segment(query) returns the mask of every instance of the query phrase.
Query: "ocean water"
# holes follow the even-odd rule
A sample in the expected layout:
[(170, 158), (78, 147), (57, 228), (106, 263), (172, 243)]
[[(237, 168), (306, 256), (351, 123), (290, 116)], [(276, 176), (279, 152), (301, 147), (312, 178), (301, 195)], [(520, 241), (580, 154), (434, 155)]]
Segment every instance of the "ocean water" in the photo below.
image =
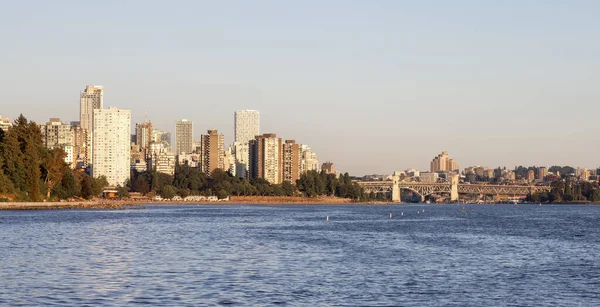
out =
[(147, 206), (143, 209), (99, 210), (0, 211), (0, 306), (196, 306), (209, 305), (269, 306), (273, 305), (334, 306), (600, 306), (600, 206), (570, 205), (465, 205), (444, 205), (334, 206), (189, 205), (185, 206)]

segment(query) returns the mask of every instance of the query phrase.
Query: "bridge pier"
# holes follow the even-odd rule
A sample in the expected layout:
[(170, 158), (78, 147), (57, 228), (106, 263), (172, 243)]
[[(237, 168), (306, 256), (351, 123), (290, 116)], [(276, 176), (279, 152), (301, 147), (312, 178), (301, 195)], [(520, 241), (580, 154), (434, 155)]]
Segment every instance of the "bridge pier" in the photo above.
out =
[(459, 180), (458, 175), (453, 175), (451, 179), (451, 184), (452, 184), (451, 188), (450, 197), (450, 201), (455, 202), (453, 201), (458, 201), (459, 197), (458, 190), (458, 184)]
[(396, 171), (393, 176), (392, 195), (392, 202), (400, 202), (401, 200), (401, 193), (399, 185), (399, 175)]

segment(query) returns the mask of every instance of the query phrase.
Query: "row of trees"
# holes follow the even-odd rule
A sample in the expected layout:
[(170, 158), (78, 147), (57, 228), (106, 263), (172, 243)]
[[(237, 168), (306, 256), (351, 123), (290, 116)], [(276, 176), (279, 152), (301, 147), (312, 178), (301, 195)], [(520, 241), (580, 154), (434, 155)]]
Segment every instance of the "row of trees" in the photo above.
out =
[(526, 200), (532, 202), (579, 202), (583, 201), (600, 202), (600, 187), (597, 182), (578, 181), (571, 177), (567, 177), (566, 179), (556, 181), (551, 184), (552, 188), (550, 192), (540, 192), (528, 195)]
[(42, 133), (38, 125), (21, 115), (14, 122), (12, 127), (6, 131), (0, 129), (0, 193), (3, 198), (11, 198), (17, 201), (35, 201), (65, 199), (76, 197), (80, 197), (88, 199), (100, 194), (107, 183), (105, 178), (94, 179), (80, 171), (74, 171), (64, 162), (65, 152), (60, 148), (48, 149), (44, 146)]
[(310, 171), (302, 175), (296, 185), (286, 181), (281, 184), (271, 184), (263, 178), (251, 179), (240, 179), (218, 168), (209, 175), (187, 165), (177, 165), (173, 176), (156, 172), (133, 172), (131, 179), (127, 186), (131, 191), (138, 192), (144, 195), (159, 195), (164, 198), (171, 198), (177, 195), (184, 197), (191, 195), (216, 196), (220, 198), (225, 198), (230, 195), (241, 196), (299, 196), (314, 197), (325, 195), (356, 199), (363, 199), (363, 193), (359, 185), (352, 182), (348, 174), (342, 176), (338, 179), (335, 175), (322, 172)]

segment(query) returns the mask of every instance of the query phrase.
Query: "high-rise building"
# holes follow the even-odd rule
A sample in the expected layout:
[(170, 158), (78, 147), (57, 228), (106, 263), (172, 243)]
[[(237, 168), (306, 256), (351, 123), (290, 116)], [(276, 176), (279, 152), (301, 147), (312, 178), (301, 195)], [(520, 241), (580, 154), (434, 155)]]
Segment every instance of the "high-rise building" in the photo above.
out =
[(172, 144), (171, 137), (171, 132), (164, 131), (157, 129), (152, 128), (152, 140), (150, 141), (156, 142), (160, 142), (165, 143), (165, 147), (169, 150), (171, 150), (170, 148)]
[(147, 165), (147, 169), (151, 171), (155, 171), (173, 176), (174, 174), (176, 162), (176, 158), (174, 154), (167, 148), (163, 142), (153, 142), (149, 144), (149, 156)]
[(223, 171), (225, 169), (224, 162), (225, 155), (224, 146), (224, 134), (218, 134), (218, 130), (208, 130), (206, 134), (201, 136), (201, 141), (202, 167), (202, 171), (210, 175), (215, 169), (219, 168)]
[(236, 160), (236, 176), (244, 178), (249, 177), (250, 160), (249, 142), (255, 139), (256, 136), (260, 134), (260, 120), (259, 111), (253, 110), (236, 110), (234, 116), (234, 152)]
[(253, 141), (258, 134), (259, 136), (260, 126), (260, 122), (259, 111), (253, 110), (235, 110), (234, 120), (235, 126), (234, 130), (235, 137), (234, 142), (245, 143), (249, 143), (252, 139)]
[(152, 122), (144, 122), (142, 123), (136, 123), (136, 131), (135, 144), (139, 146), (139, 150), (148, 156), (148, 151), (150, 142), (152, 142)]
[(11, 126), (12, 128), (12, 124), (9, 118), (3, 118), (0, 114), (0, 129), (4, 130), (6, 132)]
[(176, 122), (176, 149), (175, 154), (179, 155), (182, 154), (188, 154), (193, 152), (193, 126), (192, 122), (185, 119)]
[(92, 132), (93, 125), (93, 121), (94, 109), (103, 109), (103, 86), (88, 85), (85, 89), (80, 95), (80, 124), (82, 128)]
[[(80, 119), (79, 123), (80, 127), (88, 132), (84, 133), (87, 137), (86, 142), (87, 153), (92, 153), (93, 149), (93, 122), (94, 110), (103, 109), (103, 86), (87, 85), (84, 91), (80, 93)], [(89, 164), (93, 164), (93, 155), (89, 154), (86, 159)], [(88, 165), (82, 166), (87, 167)]]
[(262, 135), (256, 136), (254, 140), (250, 141), (250, 157), (251, 165), (250, 169), (252, 178), (262, 178), (273, 184), (280, 184), (282, 180), (282, 147), (283, 143), (281, 138), (277, 138), (275, 134), (264, 134)]
[(458, 165), (455, 160), (449, 157), (447, 151), (442, 151), (442, 153), (437, 156), (431, 161), (430, 166), (430, 171), (433, 172), (449, 172), (458, 171)]
[(317, 156), (314, 152), (313, 153), (308, 145), (302, 145), (301, 148), (301, 155), (302, 159), (301, 164), (301, 171), (300, 169), (301, 174), (303, 174), (309, 171), (319, 171), (320, 169), (320, 165)]
[(45, 146), (50, 149), (61, 148), (66, 145), (72, 145), (73, 139), (73, 133), (70, 125), (66, 123), (62, 123), (59, 118), (50, 118), (49, 122), (40, 125), (41, 132), (43, 136), (43, 141)]
[(300, 174), (301, 162), (301, 154), (302, 154), (300, 145), (296, 144), (295, 140), (286, 140), (282, 147), (282, 158), (283, 162), (282, 171), (282, 181), (287, 181), (293, 184), (296, 184), (296, 182), (299, 178)]
[(228, 147), (229, 148), (225, 151), (224, 162), (224, 169), (225, 171), (230, 173), (232, 176), (236, 176), (236, 167), (234, 150), (234, 146), (232, 145)]
[(233, 152), (235, 159), (235, 176), (242, 178), (249, 178), (250, 176), (249, 170), (250, 166), (249, 149), (249, 144), (247, 143), (234, 142), (233, 147)]
[(130, 110), (123, 110), (115, 108), (94, 110), (93, 123), (92, 170), (93, 177), (105, 176), (109, 184), (113, 186), (124, 186), (130, 177), (130, 135), (131, 117)]
[(64, 161), (72, 167), (75, 167), (75, 163), (73, 140), (73, 132), (70, 125), (66, 123), (62, 123), (59, 118), (50, 118), (50, 121), (39, 126), (43, 137), (44, 146), (50, 149), (61, 148), (66, 154)]
[(83, 168), (87, 167), (88, 163), (88, 157), (91, 157), (91, 153), (89, 150), (88, 143), (87, 143), (90, 138), (88, 135), (88, 131), (82, 128), (79, 124), (79, 122), (71, 122), (71, 130), (73, 137), (72, 146), (73, 144), (73, 155), (74, 163), (76, 168)]

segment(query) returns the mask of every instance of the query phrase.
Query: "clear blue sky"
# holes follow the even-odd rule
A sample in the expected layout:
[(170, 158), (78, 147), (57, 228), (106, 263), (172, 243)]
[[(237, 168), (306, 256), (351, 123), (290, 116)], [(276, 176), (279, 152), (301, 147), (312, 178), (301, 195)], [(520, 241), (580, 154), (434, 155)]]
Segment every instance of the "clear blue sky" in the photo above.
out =
[(600, 75), (600, 1), (178, 1), (23, 1), (0, 1), (0, 114), (13, 118), (20, 113), (40, 123), (54, 116), (67, 121), (78, 120), (79, 92), (88, 84), (105, 85), (105, 105), (132, 110), (133, 123), (143, 120), (145, 111), (156, 127), (174, 132), (174, 121), (183, 117), (194, 121), (196, 138), (208, 128), (225, 132), (227, 144), (232, 141), (234, 109), (256, 109), (261, 111), (261, 132), (274, 132), (282, 137), (311, 145), (322, 161), (333, 160), (337, 169), (355, 174), (385, 173), (408, 168), (428, 169), (431, 158), (446, 149), (462, 168), (471, 165), (499, 166), (559, 164), (592, 168), (600, 165)]

